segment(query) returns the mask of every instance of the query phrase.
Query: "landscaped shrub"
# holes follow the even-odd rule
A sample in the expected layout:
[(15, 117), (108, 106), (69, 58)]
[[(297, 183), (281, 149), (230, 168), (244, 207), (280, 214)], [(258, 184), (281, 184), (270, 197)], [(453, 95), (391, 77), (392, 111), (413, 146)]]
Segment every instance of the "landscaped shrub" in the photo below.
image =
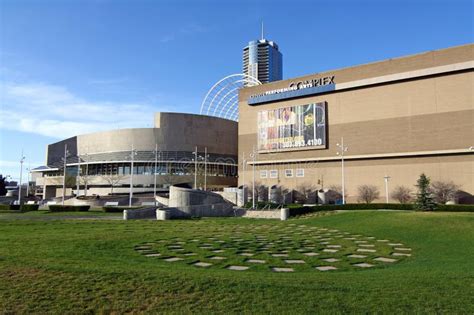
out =
[(39, 205), (37, 204), (24, 204), (20, 207), (21, 211), (37, 211), (39, 209)]
[(10, 210), (10, 205), (8, 205), (0, 204), (0, 210)]
[(49, 210), (52, 212), (66, 212), (83, 211), (87, 211), (90, 209), (90, 205), (77, 205), (79, 206), (71, 205), (49, 205)]
[(474, 212), (474, 204), (467, 204), (465, 205), (438, 205), (436, 211), (440, 211), (459, 212)]
[(103, 206), (102, 208), (105, 212), (114, 213), (119, 213), (125, 211), (123, 210), (136, 209), (140, 209), (144, 207), (140, 206), (126, 207), (122, 206)]
[(312, 207), (304, 206), (296, 206), (288, 207), (290, 212), (290, 216), (294, 216), (314, 212), (322, 211), (345, 210), (376, 210), (380, 209), (397, 210), (413, 210), (413, 204), (392, 204), (382, 203), (380, 204), (356, 204), (334, 205), (328, 205), (310, 206)]

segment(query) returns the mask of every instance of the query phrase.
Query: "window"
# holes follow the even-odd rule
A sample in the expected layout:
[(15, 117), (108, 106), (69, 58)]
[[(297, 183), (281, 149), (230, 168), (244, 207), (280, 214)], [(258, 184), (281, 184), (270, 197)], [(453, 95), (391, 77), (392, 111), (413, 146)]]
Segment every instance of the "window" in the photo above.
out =
[(293, 169), (285, 169), (285, 177), (293, 177)]
[(278, 178), (278, 170), (270, 170), (270, 176), (268, 177), (273, 178)]
[(260, 173), (260, 178), (265, 179), (263, 178), (267, 178), (268, 174), (267, 175), (267, 170), (261, 170)]
[(296, 169), (296, 177), (304, 177), (304, 169)]

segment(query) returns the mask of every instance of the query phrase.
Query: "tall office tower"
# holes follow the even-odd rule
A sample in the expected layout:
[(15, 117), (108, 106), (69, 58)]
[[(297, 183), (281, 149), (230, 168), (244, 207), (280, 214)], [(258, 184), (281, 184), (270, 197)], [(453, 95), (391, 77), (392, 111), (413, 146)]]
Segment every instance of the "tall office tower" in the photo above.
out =
[(243, 49), (243, 73), (257, 78), (260, 82), (265, 83), (281, 80), (282, 78), (282, 53), (278, 50), (278, 46), (274, 41), (269, 41), (263, 38), (263, 26), (262, 28), (262, 39), (249, 42), (249, 45)]

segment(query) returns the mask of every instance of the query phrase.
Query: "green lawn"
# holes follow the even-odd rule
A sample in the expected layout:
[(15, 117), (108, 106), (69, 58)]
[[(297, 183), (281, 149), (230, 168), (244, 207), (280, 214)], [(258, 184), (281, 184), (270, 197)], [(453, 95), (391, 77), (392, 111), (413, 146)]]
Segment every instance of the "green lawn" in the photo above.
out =
[[(474, 213), (436, 213), (373, 211), (352, 211), (317, 217), (307, 217), (283, 222), (238, 218), (171, 221), (116, 221), (101, 217), (85, 220), (74, 219), (75, 214), (61, 218), (61, 213), (0, 214), (0, 313), (122, 313), (126, 312), (175, 313), (375, 313), (474, 313)], [(378, 253), (365, 253), (368, 258), (352, 261), (346, 255), (359, 248), (355, 241), (344, 239), (352, 236), (368, 244), (373, 244)], [(304, 259), (306, 264), (289, 265), (295, 272), (279, 273), (271, 271), (271, 267), (284, 267), (286, 257), (272, 257), (271, 252), (287, 250), (290, 259)], [(393, 257), (388, 243), (376, 241), (385, 239), (411, 249), (411, 257)], [(340, 244), (342, 248), (335, 253), (322, 252), (321, 238), (330, 238), (329, 244)], [(373, 258), (379, 256), (398, 258), (397, 263), (374, 263)], [(321, 272), (313, 267), (332, 264), (337, 270)], [(250, 266), (247, 271), (226, 270), (229, 265)], [(353, 262), (368, 262), (375, 266), (368, 268), (354, 267)], [(192, 266), (196, 261), (213, 263), (207, 268)], [(247, 259), (265, 259), (265, 264), (249, 264)], [(182, 257), (183, 261), (165, 262), (168, 257)], [(328, 257), (339, 258), (338, 262), (330, 263), (322, 261)], [(316, 257), (305, 257), (304, 252), (318, 252)], [(211, 256), (222, 256), (226, 260), (212, 261)], [(239, 255), (246, 252), (255, 253), (253, 257)], [(265, 243), (273, 243), (271, 248), (261, 248)], [(153, 253), (162, 255), (157, 257), (145, 256)], [(221, 249), (225, 251), (217, 253), (211, 251)], [(183, 256), (187, 253), (196, 253), (192, 256)]]

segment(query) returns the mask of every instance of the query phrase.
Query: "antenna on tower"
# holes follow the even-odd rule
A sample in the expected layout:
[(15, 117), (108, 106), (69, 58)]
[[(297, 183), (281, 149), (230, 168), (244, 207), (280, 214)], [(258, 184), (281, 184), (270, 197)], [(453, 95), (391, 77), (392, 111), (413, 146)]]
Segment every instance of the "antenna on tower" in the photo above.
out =
[(261, 25), (261, 38), (263, 41), (264, 37), (264, 24), (262, 20)]

